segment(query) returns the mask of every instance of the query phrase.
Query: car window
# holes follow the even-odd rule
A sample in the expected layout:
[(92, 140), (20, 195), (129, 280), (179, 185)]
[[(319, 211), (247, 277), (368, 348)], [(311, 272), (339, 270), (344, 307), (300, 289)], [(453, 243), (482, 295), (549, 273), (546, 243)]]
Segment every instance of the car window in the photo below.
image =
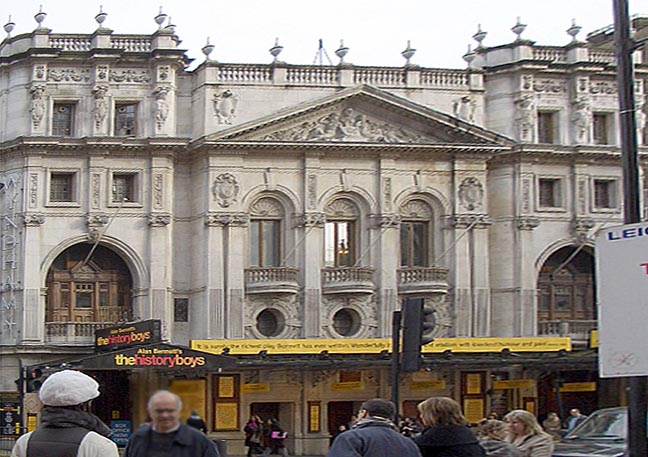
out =
[(627, 414), (624, 412), (607, 412), (603, 413), (594, 413), (576, 429), (568, 434), (568, 438), (594, 439), (595, 438), (608, 438), (612, 439), (621, 438), (626, 439), (627, 429)]

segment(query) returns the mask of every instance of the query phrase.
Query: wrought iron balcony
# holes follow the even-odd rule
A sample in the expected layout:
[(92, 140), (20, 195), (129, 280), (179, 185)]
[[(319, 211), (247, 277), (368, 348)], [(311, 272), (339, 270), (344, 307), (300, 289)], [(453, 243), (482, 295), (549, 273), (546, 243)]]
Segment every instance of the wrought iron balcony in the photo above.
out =
[(541, 336), (552, 336), (571, 337), (573, 345), (586, 345), (589, 341), (591, 331), (597, 328), (597, 320), (540, 320), (538, 323), (538, 334)]
[(253, 267), (245, 270), (245, 283), (246, 293), (250, 294), (269, 293), (281, 293), (296, 294), (299, 290), (299, 284), (297, 278), (297, 269), (288, 267)]
[(400, 294), (446, 294), (449, 288), (448, 279), (448, 269), (440, 267), (403, 267), (398, 270), (398, 289)]
[(373, 280), (374, 269), (366, 267), (327, 267), (322, 270), (322, 293), (328, 294), (337, 293), (373, 293), (375, 286)]

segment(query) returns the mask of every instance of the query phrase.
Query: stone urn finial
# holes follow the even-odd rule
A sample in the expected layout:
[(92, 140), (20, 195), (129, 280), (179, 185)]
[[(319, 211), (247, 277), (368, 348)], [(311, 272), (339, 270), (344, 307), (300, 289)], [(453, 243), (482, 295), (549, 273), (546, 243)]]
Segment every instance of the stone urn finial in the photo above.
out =
[(517, 17), (516, 23), (511, 29), (512, 32), (517, 35), (516, 41), (518, 41), (522, 40), (521, 36), (522, 34), (525, 30), (527, 26), (527, 25), (522, 23), (520, 17)]
[(45, 19), (47, 15), (47, 13), (43, 12), (42, 7), (40, 4), (39, 11), (34, 17), (38, 25), (37, 26), (38, 29), (42, 28), (42, 24)]
[(154, 20), (158, 26), (158, 29), (162, 29), (162, 26), (165, 21), (167, 17), (167, 15), (163, 13), (162, 6), (159, 7), (159, 12), (154, 18)]
[(582, 28), (582, 27), (577, 25), (575, 19), (572, 19), (571, 25), (566, 31), (567, 34), (572, 37), (571, 43), (572, 42), (573, 43), (578, 41), (577, 36), (580, 32)]
[(98, 24), (99, 25), (99, 29), (103, 28), (103, 24), (106, 19), (108, 14), (104, 12), (103, 13), (103, 8), (101, 4), (99, 13), (95, 16), (95, 20)]
[(208, 37), (207, 36), (206, 43), (201, 49), (204, 55), (205, 55), (206, 61), (210, 61), (211, 60), (209, 56), (214, 49), (215, 47), (214, 45), (210, 44), (210, 38)]
[(7, 34), (7, 38), (11, 36), (11, 33), (15, 27), (16, 24), (12, 21), (11, 15), (9, 15), (8, 22), (4, 25), (4, 29)]
[(174, 24), (173, 24), (171, 16), (170, 17), (169, 15), (167, 24), (164, 28), (164, 31), (170, 33), (175, 33), (175, 29), (176, 25)]
[(274, 45), (269, 49), (270, 54), (273, 56), (273, 62), (277, 62), (279, 54), (282, 52), (283, 48), (284, 47), (280, 45), (278, 41), (278, 37), (277, 39), (276, 37)]
[(349, 52), (349, 48), (345, 46), (343, 40), (340, 40), (340, 44), (339, 48), (335, 51), (336, 56), (340, 59), (339, 65), (344, 63), (344, 58), (347, 54)]
[(462, 57), (464, 61), (468, 64), (468, 68), (471, 68), (472, 63), (476, 57), (476, 53), (471, 49), (471, 45), (469, 43), (467, 50), (467, 51)]
[(406, 60), (406, 64), (404, 65), (408, 66), (410, 65), (410, 61), (416, 51), (417, 50), (413, 48), (412, 49), (410, 40), (407, 41), (407, 46), (405, 50), (401, 52), (401, 54)]
[(471, 37), (478, 43), (477, 45), (477, 49), (483, 48), (482, 44), (483, 40), (487, 37), (487, 32), (482, 30), (481, 25), (482, 24), (478, 24), (478, 28), (477, 32)]

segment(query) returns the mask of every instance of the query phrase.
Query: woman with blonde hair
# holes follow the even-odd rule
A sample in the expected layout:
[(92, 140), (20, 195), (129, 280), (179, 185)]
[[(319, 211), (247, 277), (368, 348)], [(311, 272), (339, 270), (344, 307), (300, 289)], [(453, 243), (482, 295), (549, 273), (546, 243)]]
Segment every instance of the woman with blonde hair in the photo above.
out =
[(517, 447), (520, 452), (521, 457), (551, 457), (554, 447), (553, 437), (544, 431), (533, 414), (525, 410), (513, 410), (504, 417), (504, 421), (508, 423), (509, 434), (507, 441)]
[(425, 428), (420, 435), (414, 438), (414, 442), (419, 446), (423, 457), (482, 457), (486, 455), (484, 450), (479, 444), (475, 436), (468, 426), (469, 422), (463, 415), (459, 404), (450, 397), (431, 397), (417, 405), (423, 424)]
[(487, 457), (519, 457), (520, 453), (515, 446), (505, 441), (508, 434), (506, 423), (499, 420), (491, 419), (483, 419), (478, 423), (479, 435), (479, 444), (485, 449)]

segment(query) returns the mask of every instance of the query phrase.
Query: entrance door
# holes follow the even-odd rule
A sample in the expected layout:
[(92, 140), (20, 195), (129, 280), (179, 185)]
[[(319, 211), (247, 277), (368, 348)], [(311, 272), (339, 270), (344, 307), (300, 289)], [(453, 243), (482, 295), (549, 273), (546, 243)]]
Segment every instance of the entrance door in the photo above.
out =
[(328, 430), (331, 435), (334, 435), (339, 426), (348, 424), (351, 420), (352, 415), (356, 414), (356, 410), (354, 406), (354, 402), (328, 402)]
[[(281, 424), (281, 419), (279, 416), (279, 403), (251, 403), (251, 415), (257, 415), (263, 420), (264, 424), (268, 419), (273, 418), (277, 419)], [(247, 417), (246, 420), (247, 423)]]
[[(86, 371), (87, 374), (97, 380), (100, 385), (100, 389), (101, 395), (92, 401), (92, 405), (94, 414), (98, 416), (103, 422), (109, 425), (111, 420), (131, 420), (131, 412), (129, 394), (129, 381), (127, 372), (118, 370), (98, 370), (94, 371)], [(132, 431), (140, 424), (131, 424)]]

